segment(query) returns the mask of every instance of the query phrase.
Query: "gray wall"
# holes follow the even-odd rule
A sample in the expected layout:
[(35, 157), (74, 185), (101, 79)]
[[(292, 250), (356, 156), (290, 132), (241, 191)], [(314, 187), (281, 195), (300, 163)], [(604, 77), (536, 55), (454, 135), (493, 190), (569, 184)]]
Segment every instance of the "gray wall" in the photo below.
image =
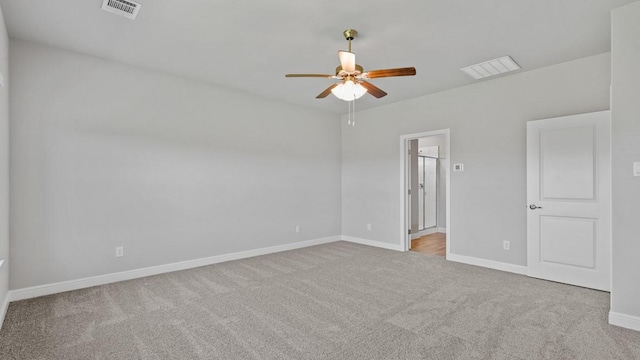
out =
[[(11, 115), (11, 192), (12, 234), (10, 287), (14, 289), (308, 240), (340, 235), (340, 125), (335, 115), (319, 113), (198, 82), (21, 41), (11, 41), (12, 80)], [(115, 258), (115, 246), (124, 245), (125, 257)], [(295, 225), (301, 225), (301, 234), (295, 234)]]
[[(481, 81), (473, 85), (379, 107), (358, 113), (358, 126), (348, 129), (345, 116), (342, 123), (342, 192), (343, 196), (342, 233), (345, 235), (400, 245), (400, 135), (451, 128), (451, 153), (447, 155), (451, 164), (464, 162), (465, 172), (451, 174), (451, 229), (446, 229), (452, 241), (451, 251), (456, 254), (526, 266), (526, 121), (531, 120), (609, 109), (610, 65), (610, 53), (600, 55), (487, 81)], [(511, 251), (502, 250), (502, 240), (511, 240)], [(366, 232), (366, 223), (372, 223), (374, 231)], [(429, 81), (418, 76), (406, 81)]]
[(0, 72), (4, 76), (5, 82), (4, 87), (0, 87), (0, 260), (4, 259), (5, 263), (0, 268), (0, 306), (2, 306), (8, 292), (9, 274), (9, 177), (9, 66), (9, 41), (3, 15), (0, 8)]
[(612, 202), (613, 208), (612, 231), (612, 286), (611, 311), (636, 317), (636, 325), (640, 315), (640, 287), (638, 278), (640, 274), (640, 222), (638, 221), (640, 213), (640, 177), (632, 177), (632, 163), (640, 160), (640, 70), (638, 66), (640, 62), (640, 1), (618, 9), (612, 12), (612, 174)]

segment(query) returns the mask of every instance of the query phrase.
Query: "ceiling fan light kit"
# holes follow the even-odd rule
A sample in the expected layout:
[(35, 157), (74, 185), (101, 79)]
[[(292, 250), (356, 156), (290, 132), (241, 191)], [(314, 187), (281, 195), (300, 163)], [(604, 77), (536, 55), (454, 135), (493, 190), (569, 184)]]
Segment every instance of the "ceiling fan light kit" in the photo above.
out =
[(352, 79), (345, 79), (343, 83), (338, 84), (336, 87), (332, 88), (331, 92), (338, 98), (345, 101), (352, 101), (361, 98), (368, 91), (361, 84), (357, 83)]
[(348, 51), (338, 51), (340, 61), (340, 65), (336, 68), (335, 75), (321, 74), (286, 74), (285, 77), (313, 77), (328, 78), (340, 80), (340, 82), (332, 84), (315, 98), (325, 98), (331, 93), (338, 98), (345, 101), (353, 101), (368, 93), (377, 98), (380, 98), (388, 94), (366, 80), (383, 77), (406, 76), (412, 76), (417, 73), (414, 67), (390, 69), (376, 70), (365, 72), (361, 65), (356, 63), (355, 54), (351, 50), (351, 42), (358, 34), (356, 30), (352, 29), (348, 29), (343, 32), (343, 35), (348, 42)]

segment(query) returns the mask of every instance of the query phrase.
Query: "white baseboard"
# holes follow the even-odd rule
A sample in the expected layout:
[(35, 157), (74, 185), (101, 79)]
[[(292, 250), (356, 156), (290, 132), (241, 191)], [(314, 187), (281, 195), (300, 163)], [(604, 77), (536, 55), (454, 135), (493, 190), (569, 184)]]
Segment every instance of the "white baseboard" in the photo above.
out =
[(609, 311), (609, 324), (630, 329), (640, 331), (640, 317)]
[[(438, 229), (436, 228), (430, 228), (428, 229), (422, 230), (415, 234), (417, 239), (418, 238), (427, 235), (433, 234), (438, 232)], [(413, 239), (414, 239), (413, 235), (412, 238)]]
[(435, 228), (436, 227), (432, 228), (431, 228), (420, 231), (412, 235), (411, 239), (414, 240), (426, 235), (428, 235), (436, 233), (446, 233), (446, 228), (441, 227)]
[(341, 240), (341, 236), (334, 236), (287, 244), (233, 253), (186, 261), (138, 269), (116, 273), (102, 275), (24, 288), (9, 291), (8, 298), (9, 301), (15, 301), (69, 291), (117, 282), (182, 270), (235, 260), (263, 255), (333, 242)]
[(342, 235), (341, 240), (359, 244), (371, 246), (381, 248), (398, 251), (405, 251), (399, 244), (391, 244), (389, 243), (366, 239), (349, 236)]
[(7, 294), (0, 305), (0, 329), (2, 329), (2, 326), (8, 309), (9, 303), (9, 294)]
[(466, 256), (455, 254), (448, 254), (446, 257), (447, 260), (478, 266), (509, 272), (523, 275), (527, 275), (527, 267), (523, 266), (506, 263), (490, 260)]
[[(6, 313), (8, 309), (9, 303), (9, 293), (7, 293), (2, 300), (0, 304), (0, 328), (1, 330), (5, 317)], [(4, 263), (4, 259), (0, 260), (0, 269)]]

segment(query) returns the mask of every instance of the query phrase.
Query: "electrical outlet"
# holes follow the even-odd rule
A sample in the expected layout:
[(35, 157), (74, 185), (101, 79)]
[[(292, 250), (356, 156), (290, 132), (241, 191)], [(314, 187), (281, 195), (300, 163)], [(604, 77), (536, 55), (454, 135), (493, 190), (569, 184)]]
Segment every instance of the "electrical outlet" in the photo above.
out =
[(510, 241), (503, 241), (503, 250), (510, 250)]
[(296, 225), (295, 230), (296, 233), (300, 233), (301, 231), (301, 227), (300, 225)]
[(119, 246), (117, 247), (116, 248), (116, 255), (114, 256), (119, 257), (125, 256), (124, 255), (124, 251), (123, 246)]
[(370, 231), (372, 230), (372, 226), (369, 222), (367, 225), (367, 230)]

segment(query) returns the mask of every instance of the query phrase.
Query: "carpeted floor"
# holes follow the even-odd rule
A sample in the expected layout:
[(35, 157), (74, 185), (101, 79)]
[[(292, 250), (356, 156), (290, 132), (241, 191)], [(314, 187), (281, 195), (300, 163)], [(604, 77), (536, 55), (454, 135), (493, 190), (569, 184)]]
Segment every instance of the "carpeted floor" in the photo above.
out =
[(0, 359), (418, 359), (640, 359), (640, 333), (607, 325), (610, 294), (447, 261), (439, 257), (410, 252), (401, 253), (343, 242), (329, 244), (247, 259), (11, 303), (0, 336)]

